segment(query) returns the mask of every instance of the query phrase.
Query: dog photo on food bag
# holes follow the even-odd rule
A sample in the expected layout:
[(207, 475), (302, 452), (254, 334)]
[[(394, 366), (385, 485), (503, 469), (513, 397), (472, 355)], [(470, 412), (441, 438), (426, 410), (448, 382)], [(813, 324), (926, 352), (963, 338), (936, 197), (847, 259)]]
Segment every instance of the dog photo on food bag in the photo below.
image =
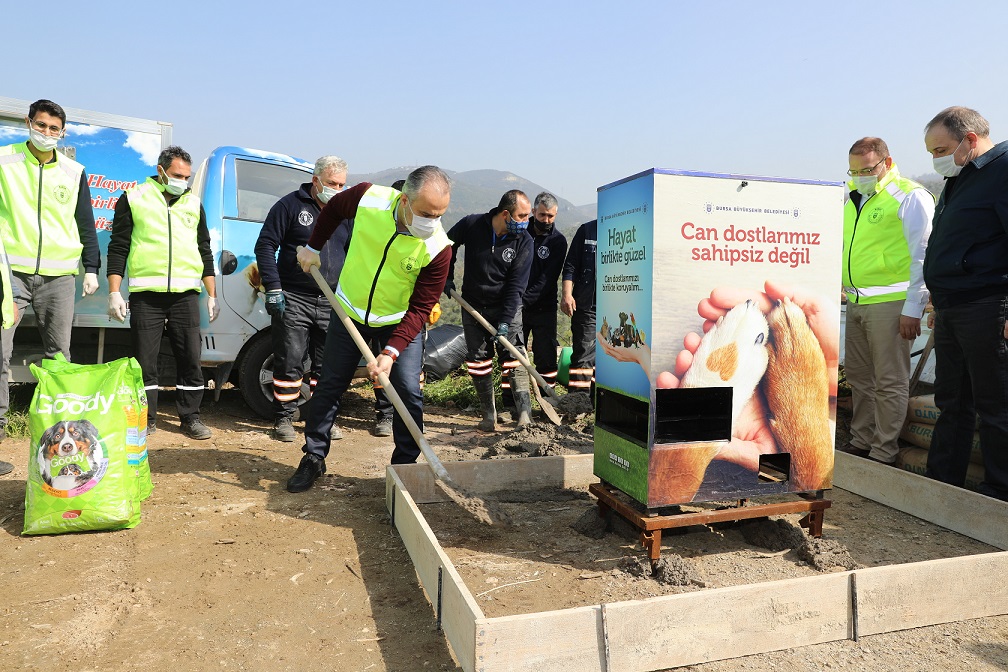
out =
[(103, 456), (97, 429), (91, 422), (82, 419), (59, 421), (44, 432), (40, 440), (38, 457), (40, 473), (47, 484), (58, 490), (70, 490), (89, 481)]

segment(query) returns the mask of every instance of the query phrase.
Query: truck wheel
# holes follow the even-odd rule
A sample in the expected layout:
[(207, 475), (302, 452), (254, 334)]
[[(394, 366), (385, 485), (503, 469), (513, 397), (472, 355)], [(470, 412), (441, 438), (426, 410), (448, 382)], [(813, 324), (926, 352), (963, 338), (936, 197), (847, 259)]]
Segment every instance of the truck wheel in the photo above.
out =
[[(259, 336), (248, 347), (239, 369), (238, 382), (243, 397), (250, 408), (262, 418), (272, 420), (275, 413), (272, 382), (273, 378), (273, 349), (271, 337), (267, 332)], [(309, 392), (308, 385), (302, 385), (301, 399), (299, 399), (299, 406), (307, 400)]]

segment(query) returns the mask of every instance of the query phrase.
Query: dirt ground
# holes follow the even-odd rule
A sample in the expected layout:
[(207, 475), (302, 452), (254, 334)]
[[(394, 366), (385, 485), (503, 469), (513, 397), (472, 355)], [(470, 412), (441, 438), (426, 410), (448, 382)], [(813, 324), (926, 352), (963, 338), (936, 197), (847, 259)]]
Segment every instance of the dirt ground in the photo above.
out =
[[(28, 441), (9, 439), (0, 444), (0, 459), (15, 463), (15, 473), (0, 478), (0, 669), (142, 670), (149, 672), (184, 670), (458, 670), (384, 506), (384, 471), (392, 442), (369, 435), (372, 411), (363, 391), (354, 389), (344, 404), (344, 439), (333, 444), (326, 474), (311, 491), (291, 496), (283, 486), (300, 458), (300, 443), (280, 444), (266, 437), (267, 423), (253, 418), (235, 390), (224, 390), (220, 402), (204, 404), (203, 419), (216, 432), (209, 442), (190, 441), (178, 432), (171, 394), (164, 394), (158, 434), (151, 438), (150, 457), (156, 491), (143, 507), (143, 522), (133, 530), (43, 537), (21, 537)], [(731, 526), (697, 527), (664, 539), (661, 572), (653, 577), (633, 534), (617, 522), (608, 526), (597, 518), (593, 501), (582, 491), (498, 493), (495, 498), (517, 524), (508, 530), (483, 527), (451, 505), (424, 505), (425, 515), (487, 616), (529, 612), (815, 574), (851, 566), (869, 566), (987, 552), (995, 549), (836, 489), (819, 543), (795, 533), (796, 516)], [(752, 670), (983, 671), (1008, 670), (1008, 617), (996, 617), (812, 646), (683, 668), (705, 672)], [(590, 421), (576, 413), (584, 407), (572, 396), (563, 428), (536, 423), (530, 430), (491, 436), (475, 433), (476, 414), (449, 408), (427, 408), (428, 438), (441, 459), (518, 459), (591, 450)]]

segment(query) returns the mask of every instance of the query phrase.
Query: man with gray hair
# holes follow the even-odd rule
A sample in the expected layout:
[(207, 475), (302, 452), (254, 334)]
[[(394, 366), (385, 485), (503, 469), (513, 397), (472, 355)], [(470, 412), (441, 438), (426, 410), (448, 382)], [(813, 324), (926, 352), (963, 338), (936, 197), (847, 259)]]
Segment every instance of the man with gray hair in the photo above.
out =
[[(373, 381), (383, 371), (421, 432), (423, 427), (423, 405), (419, 382), (423, 359), (421, 331), (444, 287), (451, 259), (451, 244), (439, 221), (450, 203), (450, 180), (437, 166), (422, 166), (409, 174), (402, 192), (363, 182), (333, 197), (322, 210), (307, 245), (298, 250), (297, 259), (305, 273), (321, 263), (319, 251), (332, 244), (331, 236), (349, 220), (354, 220), (354, 229), (334, 294), (365, 342), (377, 339), (382, 348), (374, 363), (367, 365)], [(304, 455), (297, 469), (287, 483), (288, 492), (304, 492), (326, 471), (325, 460), (330, 448), (329, 430), (338, 412), (342, 396), (353, 379), (361, 355), (342, 320), (331, 320), (326, 338), (321, 375), (306, 421)], [(421, 451), (397, 409), (393, 417), (392, 432), (395, 446), (390, 460), (394, 464), (415, 462)]]
[[(331, 310), (327, 300), (313, 278), (303, 273), (297, 261), (297, 248), (306, 244), (321, 210), (331, 197), (341, 191), (346, 183), (348, 167), (345, 161), (335, 156), (323, 156), (316, 161), (312, 179), (278, 201), (269, 211), (255, 245), (256, 259), (264, 287), (266, 308), (272, 319), (271, 335), (274, 349), (273, 372), (273, 390), (275, 414), (272, 433), (275, 439), (292, 443), (297, 437), (292, 423), (305, 377), (305, 361), (310, 360), (308, 375), (309, 389), (313, 391), (318, 381)], [(321, 271), (332, 288), (336, 287), (349, 238), (349, 226), (343, 226), (341, 239), (328, 247), (321, 263)], [(338, 427), (334, 427), (334, 438), (342, 438)]]
[(927, 476), (959, 487), (965, 484), (977, 415), (985, 476), (978, 490), (988, 496), (1008, 501), (1008, 334), (1008, 141), (995, 144), (990, 139), (988, 122), (973, 109), (952, 106), (937, 114), (925, 127), (925, 143), (936, 171), (947, 179), (938, 201), (924, 264), (924, 276), (935, 310), (934, 330), (936, 361), (935, 403), (940, 410), (927, 460)]
[[(555, 385), (557, 374), (557, 327), (558, 281), (563, 269), (567, 246), (567, 239), (555, 226), (558, 209), (558, 200), (552, 193), (544, 191), (535, 197), (527, 231), (533, 238), (531, 266), (527, 286), (523, 295), (522, 320), (523, 343), (529, 344), (531, 335), (531, 349), (536, 370), (550, 386)], [(513, 398), (508, 404), (511, 390), (510, 381), (502, 381), (502, 397), (505, 405), (513, 405)]]

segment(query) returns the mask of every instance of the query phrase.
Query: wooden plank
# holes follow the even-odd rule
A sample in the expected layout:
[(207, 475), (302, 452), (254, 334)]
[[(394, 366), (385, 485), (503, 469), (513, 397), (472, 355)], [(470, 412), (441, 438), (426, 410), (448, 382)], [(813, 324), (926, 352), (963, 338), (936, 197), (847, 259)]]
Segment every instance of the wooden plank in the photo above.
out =
[(601, 607), (589, 606), (562, 610), (493, 618), (477, 624), (475, 660), (477, 672), (490, 672), (504, 670), (516, 672), (525, 670), (539, 672), (606, 672)]
[(612, 670), (656, 670), (845, 639), (851, 634), (849, 572), (711, 590), (607, 606)]
[(606, 636), (603, 632), (600, 606), (489, 619), (477, 625), (477, 670), (526, 670), (540, 672), (605, 671), (605, 639), (607, 635), (612, 670), (621, 672), (657, 670), (849, 638), (851, 632), (849, 572), (812, 577), (710, 590), (606, 605)]
[[(439, 583), (439, 569), (441, 579), (440, 596), (442, 629), (461, 667), (467, 672), (472, 672), (474, 665), (476, 619), (483, 620), (484, 615), (451, 562), (438, 543), (433, 533), (393, 468), (386, 471), (387, 495), (386, 503), (397, 529), (414, 565), (421, 584), (437, 614)], [(419, 465), (429, 472), (426, 465)]]
[(861, 635), (866, 635), (1004, 614), (1008, 612), (1008, 552), (995, 553), (857, 570), (859, 629)]
[(838, 487), (1004, 550), (1008, 550), (1008, 503), (943, 483), (915, 474), (841, 452), (836, 450), (834, 466), (834, 485)]
[[(555, 456), (499, 460), (484, 460), (449, 462), (443, 464), (451, 479), (471, 493), (487, 493), (518, 486), (530, 489), (540, 487), (555, 487), (560, 488), (585, 486), (598, 480), (593, 474), (593, 455)], [(387, 468), (396, 470), (405, 488), (418, 504), (450, 501), (436, 484), (428, 466), (424, 464), (392, 465)]]

